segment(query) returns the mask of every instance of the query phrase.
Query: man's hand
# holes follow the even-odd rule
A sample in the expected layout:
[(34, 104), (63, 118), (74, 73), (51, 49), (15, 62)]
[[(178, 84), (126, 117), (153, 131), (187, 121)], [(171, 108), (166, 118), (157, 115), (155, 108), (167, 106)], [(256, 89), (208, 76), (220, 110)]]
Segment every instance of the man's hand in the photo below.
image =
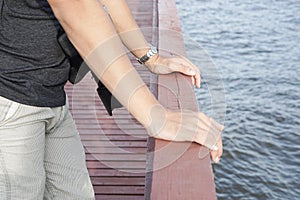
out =
[(201, 78), (199, 69), (194, 65), (186, 58), (177, 56), (171, 57), (166, 57), (159, 55), (153, 56), (150, 60), (145, 63), (149, 70), (154, 73), (157, 74), (168, 74), (174, 72), (179, 72), (186, 75), (191, 77), (192, 83), (198, 88), (200, 88)]
[[(48, 0), (49, 3), (56, 17), (66, 32), (70, 40), (84, 59), (89, 63), (89, 67), (94, 73), (139, 122), (149, 130), (149, 134), (159, 138), (177, 141), (193, 141), (206, 146), (212, 149), (218, 140), (223, 127), (202, 113), (198, 113), (189, 111), (179, 112), (168, 111), (164, 112), (163, 108), (142, 80), (132, 65), (126, 54), (123, 50), (121, 41), (109, 17), (98, 0), (89, 0), (91, 1), (79, 0), (75, 1), (69, 0)], [(194, 85), (200, 88), (200, 73), (198, 69), (186, 59), (178, 57), (165, 58), (157, 55), (145, 63), (155, 73), (162, 74), (166, 74), (174, 72), (180, 72), (192, 77)], [(114, 5), (121, 2), (125, 5), (126, 1), (107, 1), (111, 12), (109, 13), (115, 13), (114, 22), (120, 25), (128, 24), (126, 19), (131, 18), (129, 14), (127, 18), (119, 13), (120, 7)], [(213, 159), (220, 155), (212, 150)], [(141, 52), (135, 54), (138, 58), (146, 52)], [(116, 25), (118, 32), (122, 32), (123, 28)], [(107, 54), (115, 62), (108, 62)], [(132, 27), (136, 27), (135, 22), (131, 19)], [(131, 37), (131, 41), (135, 41), (137, 37)], [(109, 47), (103, 50), (104, 43)], [(218, 142), (219, 152), (222, 148)], [(127, 27), (123, 30), (133, 30)], [(157, 106), (163, 109), (154, 109)], [(143, 46), (147, 48), (147, 43), (141, 42), (146, 44)], [(109, 46), (107, 41), (112, 42)], [(127, 40), (122, 38), (123, 42)], [(143, 41), (143, 37), (139, 39)], [(137, 47), (135, 44), (131, 46)], [(128, 9), (125, 10), (130, 13)]]
[(205, 146), (209, 148), (212, 160), (216, 163), (219, 162), (221, 156), (223, 151), (222, 146), (221, 132), (224, 130), (224, 126), (218, 123), (211, 118), (207, 116), (201, 112), (195, 112), (186, 110), (178, 111), (173, 111), (167, 110), (161, 106), (157, 106), (152, 108), (151, 115), (151, 124), (147, 127), (148, 134), (156, 138), (173, 141), (183, 142), (184, 141), (191, 141)]
[(216, 163), (218, 163), (223, 153), (223, 147), (222, 140), (221, 136), (220, 136), (217, 143), (216, 142), (216, 147), (215, 149), (210, 151), (211, 156), (212, 160)]

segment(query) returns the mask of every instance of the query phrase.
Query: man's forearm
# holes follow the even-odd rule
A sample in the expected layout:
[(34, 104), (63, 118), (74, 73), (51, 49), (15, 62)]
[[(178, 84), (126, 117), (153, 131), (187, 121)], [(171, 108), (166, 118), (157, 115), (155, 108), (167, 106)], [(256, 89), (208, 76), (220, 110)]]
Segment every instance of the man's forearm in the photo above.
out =
[[(69, 38), (81, 55), (87, 62), (90, 68), (115, 96), (134, 116), (138, 120), (145, 126), (149, 125), (151, 121), (150, 116), (151, 110), (154, 106), (159, 104), (155, 98), (143, 82), (133, 67), (124, 50), (122, 50), (122, 44), (110, 20), (99, 1), (95, 0), (79, 0), (75, 1), (71, 0), (48, 0), (57, 18), (60, 22), (67, 34)], [(106, 60), (108, 56), (111, 60)]]
[[(140, 58), (145, 55), (145, 53), (150, 49), (149, 44), (144, 37), (144, 36), (141, 30), (137, 24), (130, 10), (126, 1), (127, 0), (102, 0), (103, 3), (106, 7), (107, 8), (116, 29), (119, 34), (122, 41), (127, 48), (138, 58)], [(150, 27), (145, 28), (150, 30), (148, 31), (152, 31), (152, 27)]]
[[(122, 47), (122, 43), (103, 7), (98, 0), (48, 0), (57, 18), (60, 22), (67, 34), (73, 44), (88, 64), (90, 68), (105, 85), (114, 95), (129, 111), (136, 119), (146, 127), (149, 134), (162, 139), (178, 141), (195, 141), (210, 148), (216, 143), (223, 128), (223, 127), (202, 113), (188, 112), (173, 112), (165, 109), (154, 97), (135, 70)], [(219, 151), (212, 156), (215, 161), (222, 155), (222, 143), (218, 142)], [(110, 0), (115, 2), (118, 0)]]

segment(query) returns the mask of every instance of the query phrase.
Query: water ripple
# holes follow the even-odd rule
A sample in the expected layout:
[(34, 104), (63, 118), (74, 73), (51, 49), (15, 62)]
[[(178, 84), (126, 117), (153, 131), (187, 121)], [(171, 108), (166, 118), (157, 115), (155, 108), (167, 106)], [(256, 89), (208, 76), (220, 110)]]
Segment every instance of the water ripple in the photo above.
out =
[[(221, 164), (214, 166), (218, 199), (268, 199), (289, 200), (300, 199), (300, 147), (299, 143), (300, 131), (300, 14), (300, 0), (267, 0), (263, 1), (253, 0), (197, 0), (177, 1), (184, 32), (189, 34), (192, 39), (206, 49), (212, 57), (222, 77), (226, 93), (226, 102), (227, 106), (224, 139), (224, 154)], [(220, 101), (213, 107), (211, 92), (221, 90), (216, 81), (218, 77), (205, 68), (206, 63), (198, 59), (199, 53), (190, 40), (187, 42), (188, 56), (202, 69), (205, 83), (201, 89), (196, 91), (200, 109), (210, 115), (218, 112), (216, 108), (222, 108), (224, 102)]]

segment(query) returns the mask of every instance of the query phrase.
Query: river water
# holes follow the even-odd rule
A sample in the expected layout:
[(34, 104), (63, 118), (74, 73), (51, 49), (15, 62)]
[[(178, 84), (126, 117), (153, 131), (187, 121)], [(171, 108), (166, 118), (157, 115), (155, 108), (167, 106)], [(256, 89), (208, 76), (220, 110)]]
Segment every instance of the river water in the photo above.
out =
[[(266, 199), (295, 200), (300, 199), (300, 0), (176, 0), (182, 24), (183, 31), (187, 35), (186, 42), (189, 58), (197, 64), (203, 72), (203, 80), (202, 88), (196, 91), (200, 109), (208, 114), (225, 121), (226, 128), (223, 133), (224, 153), (220, 164), (214, 165), (215, 177), (218, 199)], [(216, 89), (221, 95), (212, 95), (214, 88), (209, 86), (216, 82), (206, 74), (205, 64), (196, 59), (201, 53), (196, 47), (205, 49), (211, 57), (219, 74), (223, 83), (224, 89), (221, 88), (220, 79), (218, 83), (220, 87)]]

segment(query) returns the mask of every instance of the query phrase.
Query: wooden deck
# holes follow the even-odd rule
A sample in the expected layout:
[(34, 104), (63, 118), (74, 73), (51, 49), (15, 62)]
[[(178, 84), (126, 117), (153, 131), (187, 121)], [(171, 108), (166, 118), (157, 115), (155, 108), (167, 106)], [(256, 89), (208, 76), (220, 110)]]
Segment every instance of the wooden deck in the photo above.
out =
[[(200, 160), (198, 156), (200, 149), (199, 145), (187, 143), (171, 143), (159, 140), (149, 139), (145, 130), (124, 108), (115, 110), (112, 118), (107, 114), (96, 92), (96, 84), (89, 74), (78, 85), (67, 84), (66, 89), (70, 103), (70, 108), (77, 125), (86, 153), (86, 161), (96, 195), (96, 199), (113, 200), (135, 200), (150, 199), (154, 200), (199, 199), (216, 199), (215, 189), (210, 162), (208, 156)], [(160, 49), (169, 50), (182, 55), (184, 54), (184, 44), (180, 35), (181, 31), (174, 0), (127, 0), (129, 5), (140, 27), (147, 27), (145, 34), (148, 41), (158, 45)], [(161, 103), (172, 109), (178, 109), (183, 108), (197, 110), (197, 106), (192, 87), (182, 75), (178, 74), (156, 77), (132, 58), (132, 62), (143, 79), (157, 96)], [(170, 31), (159, 31), (149, 28), (154, 25)], [(174, 158), (174, 151), (180, 150)], [(171, 159), (166, 166), (167, 158)], [(148, 169), (156, 169), (153, 173)], [(201, 147), (201, 151), (207, 151)]]

